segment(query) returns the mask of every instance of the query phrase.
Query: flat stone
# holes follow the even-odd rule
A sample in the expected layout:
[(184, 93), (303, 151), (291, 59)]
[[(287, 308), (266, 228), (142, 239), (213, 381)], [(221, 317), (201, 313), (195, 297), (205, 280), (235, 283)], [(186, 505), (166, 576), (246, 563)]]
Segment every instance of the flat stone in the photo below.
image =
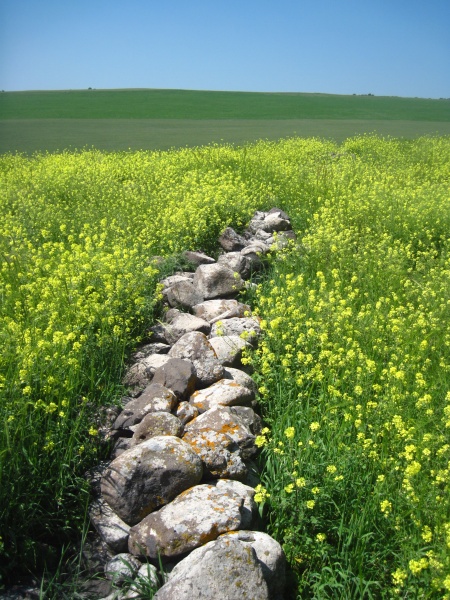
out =
[(192, 600), (196, 599), (209, 600), (269, 600), (269, 592), (263, 576), (261, 565), (251, 545), (243, 543), (238, 539), (230, 538), (221, 538), (210, 542), (192, 551), (188, 556), (178, 563), (169, 575), (169, 580), (155, 595), (154, 600)]
[(175, 407), (177, 403), (176, 397), (172, 391), (157, 383), (152, 383), (147, 386), (139, 397), (135, 398), (126, 404), (114, 423), (114, 429), (119, 430), (124, 429), (128, 429), (132, 426), (140, 423), (145, 416), (152, 412), (171, 412)]
[(182, 400), (189, 397), (193, 393), (195, 389), (197, 379), (196, 370), (192, 361), (185, 359), (170, 357), (168, 361), (161, 367), (156, 370), (152, 382), (161, 384), (174, 393), (178, 400)]
[(221, 535), (218, 540), (234, 540), (238, 539), (241, 543), (251, 546), (255, 552), (257, 559), (261, 566), (263, 575), (268, 587), (270, 598), (278, 599), (283, 597), (286, 578), (285, 580), (286, 559), (283, 551), (279, 543), (266, 533), (254, 531), (242, 530)]
[(217, 299), (213, 300), (208, 300), (192, 307), (195, 315), (211, 323), (212, 323), (219, 319), (235, 317), (243, 317), (251, 314), (250, 306), (239, 302), (234, 299)]
[(250, 344), (239, 336), (232, 335), (230, 336), (223, 336), (210, 338), (210, 343), (214, 350), (220, 363), (225, 366), (233, 367), (237, 367), (241, 366), (242, 351), (247, 347), (251, 348)]
[(165, 336), (169, 344), (173, 345), (177, 341), (185, 334), (190, 332), (197, 331), (201, 332), (207, 335), (210, 333), (211, 327), (209, 322), (190, 314), (179, 312), (165, 325)]
[(198, 382), (196, 387), (206, 387), (221, 379), (223, 374), (223, 367), (217, 356), (216, 352), (204, 334), (197, 332), (192, 332), (186, 334), (174, 344), (169, 353), (170, 357), (190, 360), (194, 365)]
[(260, 321), (259, 317), (247, 317), (241, 318), (233, 317), (231, 318), (226, 318), (215, 322), (211, 327), (210, 338), (221, 336), (231, 336), (235, 335), (241, 337), (254, 346), (257, 342), (258, 338), (261, 334)]
[(210, 478), (243, 479), (247, 476), (247, 468), (240, 454), (240, 448), (228, 435), (212, 431), (202, 431), (195, 434), (187, 434), (182, 440), (188, 443), (202, 460), (204, 469), (204, 478)]
[(253, 392), (232, 380), (223, 379), (205, 389), (196, 391), (190, 398), (189, 402), (198, 409), (199, 413), (203, 413), (212, 408), (217, 408), (221, 406), (240, 406), (249, 405), (255, 397)]
[(203, 264), (213, 264), (216, 262), (214, 258), (210, 257), (202, 252), (196, 251), (184, 251), (183, 255), (190, 263), (196, 266)]
[(132, 447), (110, 463), (101, 480), (101, 490), (103, 497), (120, 518), (128, 524), (132, 525), (138, 522), (151, 512), (174, 499), (180, 493), (190, 487), (197, 484), (201, 479), (203, 471), (201, 460), (188, 444), (176, 437), (170, 436), (158, 436)]
[(167, 289), (166, 296), (169, 305), (173, 307), (180, 307), (184, 309), (190, 309), (195, 305), (203, 301), (203, 297), (197, 288), (193, 283), (193, 280), (189, 279), (190, 280), (181, 281), (176, 283)]
[(116, 553), (126, 552), (128, 548), (128, 541), (130, 526), (125, 523), (111, 508), (101, 497), (94, 500), (89, 507), (89, 511), (90, 521), (105, 543)]
[(183, 430), (183, 425), (177, 417), (167, 412), (157, 412), (147, 414), (139, 424), (135, 428), (131, 442), (130, 447), (137, 445), (153, 437), (170, 435), (169, 436), (181, 437)]
[(204, 300), (237, 295), (244, 286), (244, 282), (239, 274), (234, 272), (229, 268), (223, 265), (214, 264), (212, 265), (202, 265), (198, 267), (194, 274), (193, 285)]
[(216, 538), (222, 533), (242, 528), (245, 494), (230, 485), (219, 488), (215, 485), (202, 484), (187, 490), (161, 509), (150, 514), (138, 524), (131, 528), (129, 540), (129, 551), (137, 556), (144, 555), (154, 559), (160, 555), (164, 557), (173, 557), (181, 555)]
[(185, 435), (190, 434), (195, 434), (202, 431), (214, 431), (226, 434), (237, 443), (241, 450), (242, 457), (246, 460), (257, 453), (257, 449), (255, 445), (255, 437), (241, 418), (237, 415), (232, 413), (231, 408), (227, 407), (211, 409), (200, 415), (185, 425)]

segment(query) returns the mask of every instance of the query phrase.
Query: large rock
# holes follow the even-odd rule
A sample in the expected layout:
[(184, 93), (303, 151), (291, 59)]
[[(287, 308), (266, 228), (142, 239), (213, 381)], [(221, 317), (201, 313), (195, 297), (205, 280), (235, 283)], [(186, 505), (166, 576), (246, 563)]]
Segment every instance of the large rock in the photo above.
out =
[(247, 243), (245, 239), (241, 236), (233, 229), (231, 227), (227, 227), (219, 237), (218, 241), (221, 247), (227, 252), (231, 252), (240, 250), (245, 247)]
[(211, 325), (206, 321), (193, 315), (187, 313), (183, 313), (173, 309), (166, 315), (172, 313), (171, 318), (167, 318), (168, 322), (165, 326), (166, 331), (165, 336), (169, 344), (173, 345), (177, 341), (185, 334), (194, 331), (199, 331), (207, 335), (210, 333)]
[(251, 545), (243, 543), (238, 539), (220, 538), (206, 544), (190, 553), (187, 557), (177, 564), (170, 574), (168, 582), (155, 594), (154, 600), (192, 600), (196, 599), (209, 600), (269, 600), (269, 594), (260, 563)]
[(171, 390), (180, 401), (187, 398), (194, 392), (197, 380), (196, 371), (193, 363), (189, 360), (171, 357), (163, 366), (156, 370), (152, 382), (157, 383)]
[(203, 297), (199, 292), (197, 288), (193, 283), (193, 280), (184, 280), (176, 283), (166, 290), (165, 295), (168, 302), (171, 307), (179, 307), (185, 309), (190, 309), (195, 305), (203, 301)]
[(101, 491), (104, 498), (121, 519), (132, 526), (157, 508), (169, 502), (184, 490), (198, 483), (201, 479), (203, 471), (201, 460), (189, 445), (176, 437), (170, 436), (157, 436), (131, 448), (110, 463), (101, 480)]
[(238, 273), (233, 272), (229, 267), (217, 264), (211, 265), (202, 265), (198, 267), (194, 275), (193, 284), (204, 300), (230, 296), (236, 296), (244, 286), (244, 282)]
[(111, 508), (101, 497), (94, 500), (89, 507), (89, 514), (91, 522), (105, 543), (116, 553), (126, 552), (128, 548), (128, 541), (130, 526), (125, 523)]
[(216, 262), (214, 258), (210, 257), (202, 252), (198, 251), (184, 251), (183, 255), (190, 263), (196, 266), (200, 266), (202, 264), (213, 264)]
[(239, 336), (233, 335), (229, 336), (211, 337), (209, 341), (215, 352), (220, 363), (225, 366), (234, 367), (238, 367), (242, 365), (241, 360), (244, 348), (251, 348), (250, 344)]
[(223, 367), (221, 363), (218, 359), (216, 353), (205, 335), (199, 332), (192, 332), (186, 334), (174, 344), (169, 353), (170, 357), (190, 360), (194, 365), (198, 382), (198, 387), (206, 387), (221, 379), (223, 374)]
[(177, 417), (167, 412), (157, 412), (147, 414), (141, 422), (135, 427), (131, 442), (130, 447), (140, 444), (153, 437), (162, 436), (170, 436), (181, 437), (183, 430), (183, 424)]
[(258, 317), (239, 318), (235, 317), (231, 318), (222, 319), (213, 324), (210, 335), (211, 338), (219, 336), (231, 336), (236, 335), (249, 342), (250, 344), (255, 345), (259, 336), (261, 335), (260, 320)]
[(268, 587), (270, 597), (277, 600), (283, 597), (285, 582), (285, 577), (286, 561), (284, 553), (279, 543), (266, 533), (254, 531), (242, 530), (221, 535), (218, 540), (238, 540), (245, 545), (251, 546), (255, 552), (257, 559), (261, 566), (263, 575)]
[(220, 319), (235, 317), (243, 317), (251, 314), (250, 306), (239, 302), (234, 299), (216, 299), (214, 300), (208, 300), (193, 307), (193, 311), (196, 316), (212, 323)]
[(262, 426), (262, 422), (261, 418), (252, 408), (245, 406), (234, 406), (230, 408), (232, 414), (237, 416), (241, 423), (245, 424), (246, 427), (256, 436), (261, 435)]
[[(222, 480), (222, 486), (204, 484), (195, 486), (181, 494), (174, 500), (159, 510), (150, 514), (130, 530), (129, 545), (129, 551), (138, 556), (144, 555), (154, 559), (160, 555), (164, 557), (176, 557), (217, 538), (222, 533), (243, 528), (242, 524), (248, 520), (248, 509), (243, 505), (248, 498), (247, 491), (232, 486), (234, 482)], [(242, 484), (242, 488), (248, 488)]]
[(225, 367), (223, 378), (232, 380), (241, 385), (251, 390), (255, 395), (257, 392), (257, 386), (255, 382), (250, 375), (239, 369), (234, 368), (230, 367)]
[(175, 407), (177, 403), (176, 397), (172, 391), (165, 387), (157, 383), (150, 383), (144, 390), (140, 396), (130, 401), (126, 404), (114, 423), (114, 429), (118, 430), (123, 429), (128, 429), (132, 426), (140, 423), (145, 416), (152, 412), (171, 412)]
[(185, 435), (190, 434), (195, 434), (202, 431), (214, 431), (226, 434), (237, 443), (241, 450), (241, 453), (244, 459), (249, 458), (258, 452), (255, 443), (255, 437), (247, 426), (239, 416), (232, 413), (231, 409), (227, 407), (211, 409), (200, 415), (185, 425)]
[(221, 255), (218, 259), (218, 264), (226, 266), (231, 269), (235, 272), (239, 273), (244, 280), (249, 278), (251, 274), (252, 268), (251, 261), (244, 256), (241, 252), (231, 252)]
[(195, 434), (188, 434), (182, 439), (189, 444), (202, 460), (204, 468), (204, 478), (210, 478), (243, 479), (247, 476), (247, 468), (240, 454), (239, 446), (226, 434), (213, 431), (201, 431)]
[(198, 409), (199, 413), (203, 413), (212, 408), (217, 408), (221, 406), (242, 406), (249, 405), (254, 398), (254, 393), (250, 390), (237, 383), (232, 380), (223, 379), (218, 382), (205, 389), (196, 391), (190, 398), (190, 403)]

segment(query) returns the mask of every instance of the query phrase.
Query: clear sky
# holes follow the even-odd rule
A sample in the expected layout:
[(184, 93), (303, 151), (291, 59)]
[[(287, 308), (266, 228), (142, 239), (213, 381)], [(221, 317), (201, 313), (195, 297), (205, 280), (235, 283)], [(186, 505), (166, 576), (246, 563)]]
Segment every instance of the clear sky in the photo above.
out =
[(435, 98), (450, 97), (450, 0), (75, 0), (0, 0), (0, 88), (5, 90), (113, 88), (163, 88), (217, 90), (304, 92), (414, 96)]

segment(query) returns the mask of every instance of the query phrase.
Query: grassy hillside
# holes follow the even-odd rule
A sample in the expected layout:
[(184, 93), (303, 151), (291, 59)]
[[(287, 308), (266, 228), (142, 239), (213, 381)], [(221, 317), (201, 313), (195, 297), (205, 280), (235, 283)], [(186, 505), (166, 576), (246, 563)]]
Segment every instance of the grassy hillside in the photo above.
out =
[(0, 94), (0, 119), (47, 119), (51, 118), (106, 119), (124, 118), (147, 119), (350, 119), (434, 121), (450, 121), (450, 100), (436, 100), (412, 98), (290, 93), (260, 93), (172, 90), (127, 90), (38, 91), (32, 92), (7, 92)]

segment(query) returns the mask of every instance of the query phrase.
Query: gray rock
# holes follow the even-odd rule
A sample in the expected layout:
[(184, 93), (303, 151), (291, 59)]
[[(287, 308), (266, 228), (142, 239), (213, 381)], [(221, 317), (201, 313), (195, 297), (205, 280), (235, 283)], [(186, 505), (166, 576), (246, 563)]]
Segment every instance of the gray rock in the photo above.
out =
[(234, 271), (239, 273), (244, 280), (249, 278), (252, 270), (251, 266), (251, 261), (239, 252), (231, 252), (221, 255), (218, 259), (218, 264), (226, 266)]
[(239, 539), (224, 539), (220, 538), (206, 544), (190, 553), (187, 557), (177, 564), (169, 576), (169, 580), (155, 595), (154, 600), (191, 600), (195, 599), (210, 600), (270, 600), (267, 585), (264, 579), (261, 566), (251, 545), (240, 542)]
[(157, 436), (131, 448), (112, 461), (102, 477), (101, 486), (102, 495), (111, 507), (125, 523), (132, 525), (138, 522), (155, 509), (169, 502), (184, 490), (198, 483), (201, 479), (203, 470), (201, 461), (191, 447), (177, 437), (167, 436)]
[(199, 412), (198, 409), (185, 400), (178, 405), (176, 412), (176, 415), (180, 420), (183, 426), (198, 416)]
[(247, 347), (250, 348), (250, 344), (239, 336), (232, 335), (230, 336), (213, 337), (209, 341), (215, 352), (220, 363), (225, 366), (232, 367), (238, 367), (242, 365), (241, 361), (243, 349)]
[(165, 336), (169, 344), (173, 345), (177, 341), (185, 334), (194, 331), (199, 331), (207, 335), (210, 333), (211, 325), (206, 321), (191, 314), (179, 312), (177, 311), (178, 314), (174, 315), (165, 326)]
[(232, 380), (223, 379), (205, 389), (196, 391), (190, 398), (189, 402), (198, 409), (199, 413), (203, 413), (212, 408), (218, 408), (221, 406), (240, 406), (249, 405), (255, 396), (253, 392)]
[(202, 265), (197, 268), (194, 275), (193, 284), (204, 300), (230, 296), (236, 296), (244, 286), (244, 282), (239, 274), (234, 272), (229, 268), (225, 266), (217, 264), (211, 265)]
[(149, 376), (153, 376), (156, 370), (168, 362), (169, 358), (168, 354), (152, 354), (143, 359), (140, 363), (144, 366)]
[(165, 329), (162, 324), (158, 323), (149, 328), (148, 334), (153, 343), (157, 343), (168, 344), (168, 342), (166, 338), (166, 334)]
[(120, 519), (106, 502), (100, 497), (92, 502), (89, 508), (90, 521), (105, 543), (116, 553), (125, 552), (128, 548), (128, 541), (130, 526)]
[(257, 391), (257, 386), (255, 382), (250, 375), (241, 370), (230, 367), (225, 367), (223, 378), (233, 380), (243, 386), (249, 389), (256, 395)]
[(175, 408), (177, 401), (174, 393), (167, 388), (157, 383), (152, 383), (147, 386), (139, 397), (135, 398), (126, 404), (114, 423), (114, 429), (119, 430), (124, 429), (128, 429), (132, 426), (140, 423), (145, 416), (152, 412), (170, 412)]
[(152, 375), (143, 362), (137, 362), (128, 369), (122, 381), (128, 392), (131, 396), (135, 396), (142, 392), (151, 381)]
[(221, 247), (227, 252), (231, 252), (240, 250), (246, 246), (246, 240), (241, 236), (233, 229), (231, 227), (227, 227), (219, 237), (218, 240)]
[(285, 577), (286, 561), (284, 553), (279, 543), (266, 533), (253, 531), (239, 531), (221, 535), (218, 540), (234, 540), (238, 539), (241, 543), (251, 546), (255, 552), (257, 559), (261, 566), (263, 575), (268, 587), (270, 598), (277, 599), (283, 597), (285, 585)]
[(180, 307), (184, 309), (190, 309), (195, 305), (203, 301), (203, 297), (196, 287), (193, 283), (193, 280), (187, 280), (176, 283), (167, 289), (166, 296), (169, 305), (173, 307)]
[(179, 400), (187, 398), (192, 394), (195, 389), (197, 379), (196, 370), (193, 363), (189, 360), (171, 357), (166, 364), (156, 370), (152, 382), (160, 384), (172, 391)]
[(240, 252), (248, 262), (252, 271), (259, 271), (263, 266), (263, 254), (258, 246), (250, 245)]
[(149, 343), (139, 347), (137, 351), (132, 355), (131, 360), (134, 363), (146, 358), (153, 354), (167, 354), (170, 349), (170, 345), (164, 343), (158, 342), (153, 343)]
[(216, 262), (213, 258), (208, 256), (202, 252), (196, 251), (184, 251), (183, 255), (190, 263), (196, 266), (200, 266), (202, 264), (213, 264)]
[(192, 307), (195, 315), (211, 323), (212, 323), (219, 319), (235, 317), (242, 317), (251, 315), (251, 311), (250, 306), (239, 302), (234, 299), (217, 299), (213, 300), (208, 300)]
[(211, 409), (200, 415), (185, 425), (185, 435), (190, 434), (195, 434), (202, 431), (214, 431), (226, 434), (237, 443), (241, 450), (241, 455), (245, 460), (256, 454), (255, 437), (247, 426), (239, 416), (232, 413), (231, 409), (227, 407)]
[(211, 328), (210, 338), (221, 336), (231, 336), (236, 335), (249, 342), (250, 344), (255, 345), (259, 336), (261, 335), (260, 320), (258, 317), (239, 318), (235, 317), (233, 318), (226, 318), (215, 322)]
[(136, 574), (141, 566), (140, 562), (134, 555), (127, 553), (120, 553), (113, 557), (105, 566), (105, 576), (109, 579), (116, 585), (120, 586), (126, 581), (133, 578)]
[(169, 276), (161, 280), (160, 283), (163, 287), (163, 289), (166, 289), (178, 283), (192, 280), (192, 277), (188, 274), (175, 274), (170, 276)]
[(187, 434), (182, 440), (188, 443), (202, 460), (204, 469), (204, 477), (209, 478), (244, 479), (247, 475), (247, 468), (241, 457), (239, 447), (228, 435), (212, 431), (202, 431), (195, 434)]
[(249, 407), (245, 406), (232, 406), (231, 409), (231, 413), (237, 416), (240, 421), (246, 425), (246, 426), (255, 436), (260, 435), (262, 428), (262, 421), (259, 415), (257, 415), (253, 409)]
[(242, 516), (247, 510), (244, 506), (244, 502), (247, 498), (247, 493), (231, 485), (236, 482), (227, 481), (228, 486), (220, 486), (205, 484), (195, 486), (181, 494), (170, 503), (159, 510), (150, 514), (130, 530), (129, 545), (129, 551), (137, 556), (144, 555), (154, 559), (160, 554), (163, 557), (173, 557), (181, 555), (216, 538), (222, 533), (242, 528), (243, 519), (245, 522), (248, 515)]
[(153, 437), (160, 436), (170, 436), (181, 437), (183, 430), (183, 425), (177, 417), (167, 412), (157, 412), (147, 414), (139, 424), (135, 428), (131, 442), (130, 447), (137, 445)]
[(275, 214), (285, 220), (289, 221), (290, 219), (287, 213), (283, 211), (283, 210), (276, 207), (272, 207), (267, 213), (268, 215)]
[(281, 214), (283, 212), (281, 211), (270, 213), (266, 213), (262, 219), (260, 218), (253, 217), (248, 226), (248, 231), (254, 234), (260, 229), (270, 233), (277, 231), (283, 231), (292, 229), (292, 226), (289, 220), (284, 218)]
[(199, 332), (193, 332), (186, 334), (175, 343), (169, 352), (169, 356), (173, 358), (180, 358), (190, 360), (194, 365), (198, 382), (196, 387), (206, 387), (221, 379), (223, 374), (223, 367), (221, 363), (218, 359), (215, 351), (205, 335)]

